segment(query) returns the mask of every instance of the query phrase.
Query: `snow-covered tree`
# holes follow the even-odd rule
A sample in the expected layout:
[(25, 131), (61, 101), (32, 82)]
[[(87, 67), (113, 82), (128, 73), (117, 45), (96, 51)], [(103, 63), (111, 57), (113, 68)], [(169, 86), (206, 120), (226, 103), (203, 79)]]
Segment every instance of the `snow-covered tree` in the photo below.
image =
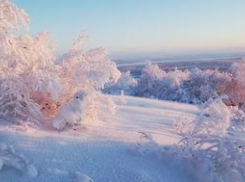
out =
[[(21, 29), (28, 27), (29, 18), (25, 11), (19, 8), (8, 0), (1, 0), (0, 3), (0, 94), (0, 117), (10, 121), (19, 123), (27, 121), (34, 122), (39, 124), (45, 120), (50, 121), (62, 117), (65, 113), (69, 112), (70, 116), (69, 121), (65, 118), (65, 123), (70, 123), (78, 124), (77, 119), (83, 120), (93, 113), (95, 115), (98, 111), (101, 107), (105, 107), (106, 103), (112, 106), (111, 101), (100, 94), (100, 90), (103, 89), (105, 84), (111, 82), (116, 82), (121, 73), (117, 68), (115, 63), (111, 62), (107, 57), (106, 51), (101, 48), (85, 51), (83, 45), (84, 35), (82, 34), (75, 42), (71, 49), (65, 54), (58, 58), (54, 55), (54, 48), (52, 43), (49, 38), (48, 33), (42, 32), (37, 35), (30, 35), (26, 33), (20, 35), (15, 32)], [(81, 98), (77, 99), (77, 94), (83, 93), (87, 93)], [(91, 112), (91, 108), (95, 108), (94, 104), (98, 110)], [(99, 102), (107, 102), (104, 104)]]

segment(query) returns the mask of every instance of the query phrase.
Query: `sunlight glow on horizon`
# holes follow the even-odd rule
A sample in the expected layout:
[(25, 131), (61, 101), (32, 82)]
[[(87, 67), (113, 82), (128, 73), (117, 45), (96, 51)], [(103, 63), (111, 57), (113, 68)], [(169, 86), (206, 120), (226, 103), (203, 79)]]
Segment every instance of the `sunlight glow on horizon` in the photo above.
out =
[(207, 0), (199, 0), (201, 1), (189, 0), (184, 1), (176, 0), (169, 1), (167, 0), (155, 0), (151, 1), (145, 0), (126, 0), (122, 1), (106, 0), (101, 1), (97, 0), (59, 0), (47, 1), (49, 0), (36, 1), (14, 0), (15, 3), (26, 11), (30, 15), (31, 19), (30, 29), (31, 33), (36, 33), (42, 31), (49, 31), (52, 37), (59, 47), (57, 51), (62, 52), (70, 47), (81, 31), (85, 31), (89, 36), (90, 47), (103, 46), (113, 53), (122, 52), (129, 53), (152, 52), (197, 51), (201, 51), (225, 49), (240, 50), (245, 48), (245, 21), (243, 20), (245, 16), (245, 1), (241, 0), (219, 0), (215, 1)]

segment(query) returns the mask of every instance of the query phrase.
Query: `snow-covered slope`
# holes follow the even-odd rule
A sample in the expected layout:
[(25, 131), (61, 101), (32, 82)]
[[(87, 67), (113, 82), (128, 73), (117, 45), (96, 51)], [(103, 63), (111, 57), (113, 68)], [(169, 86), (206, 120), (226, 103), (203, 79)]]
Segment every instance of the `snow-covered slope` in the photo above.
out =
[(99, 121), (89, 124), (85, 127), (61, 132), (36, 129), (28, 127), (10, 125), (6, 123), (1, 126), (0, 131), (0, 141), (11, 145), (28, 159), (38, 170), (38, 176), (34, 179), (28, 176), (8, 167), (4, 167), (0, 173), (0, 181), (7, 182), (33, 182), (75, 182), (87, 178), (82, 175), (87, 175), (97, 182), (123, 182), (127, 181), (132, 182), (192, 182), (191, 177), (186, 174), (183, 167), (169, 164), (150, 156), (140, 154), (136, 149), (136, 144), (140, 136), (139, 132), (147, 133), (152, 135), (159, 145), (171, 145), (179, 139), (172, 133), (172, 122), (183, 118), (193, 120), (200, 111), (195, 106), (171, 102), (146, 99), (131, 97), (111, 96), (118, 106), (118, 112), (113, 116), (109, 116), (103, 121)]

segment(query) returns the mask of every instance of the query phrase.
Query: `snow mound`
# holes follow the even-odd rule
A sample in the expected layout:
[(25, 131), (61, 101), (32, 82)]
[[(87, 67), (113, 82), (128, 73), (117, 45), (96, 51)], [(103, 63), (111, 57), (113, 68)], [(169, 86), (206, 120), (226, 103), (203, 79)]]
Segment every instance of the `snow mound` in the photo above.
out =
[(73, 182), (94, 182), (94, 180), (90, 178), (90, 177), (85, 174), (81, 173), (77, 171), (76, 173), (75, 171), (75, 175), (74, 180)]
[(19, 170), (19, 171), (24, 173), (31, 177), (36, 177), (38, 174), (37, 170), (34, 166), (29, 164), (29, 163), (25, 158), (25, 157), (15, 152), (16, 151), (12, 148), (14, 147), (10, 147), (3, 143), (1, 143), (0, 146), (0, 170), (2, 170), (4, 166), (6, 166)]
[(87, 95), (88, 94), (83, 91), (80, 91), (80, 92), (76, 94), (74, 99), (69, 103), (68, 104), (63, 106), (60, 113), (58, 115), (54, 120), (53, 123), (53, 127), (59, 130), (63, 130), (67, 124), (72, 126), (80, 123), (82, 119), (81, 116), (82, 118), (83, 105), (83, 100)]

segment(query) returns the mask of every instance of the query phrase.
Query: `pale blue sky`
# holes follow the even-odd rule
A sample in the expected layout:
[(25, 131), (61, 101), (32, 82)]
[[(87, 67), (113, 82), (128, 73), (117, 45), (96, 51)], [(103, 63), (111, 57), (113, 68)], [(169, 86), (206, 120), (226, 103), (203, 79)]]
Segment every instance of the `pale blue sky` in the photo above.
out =
[(179, 52), (192, 51), (227, 50), (245, 50), (245, 19), (245, 0), (14, 0), (14, 2), (27, 11), (31, 18), (31, 32), (36, 33), (43, 30), (49, 31), (52, 37), (59, 47), (57, 49), (61, 52), (69, 47), (82, 30), (85, 30), (89, 37), (90, 46), (102, 46), (108, 49), (112, 53), (122, 52), (131, 53)]

